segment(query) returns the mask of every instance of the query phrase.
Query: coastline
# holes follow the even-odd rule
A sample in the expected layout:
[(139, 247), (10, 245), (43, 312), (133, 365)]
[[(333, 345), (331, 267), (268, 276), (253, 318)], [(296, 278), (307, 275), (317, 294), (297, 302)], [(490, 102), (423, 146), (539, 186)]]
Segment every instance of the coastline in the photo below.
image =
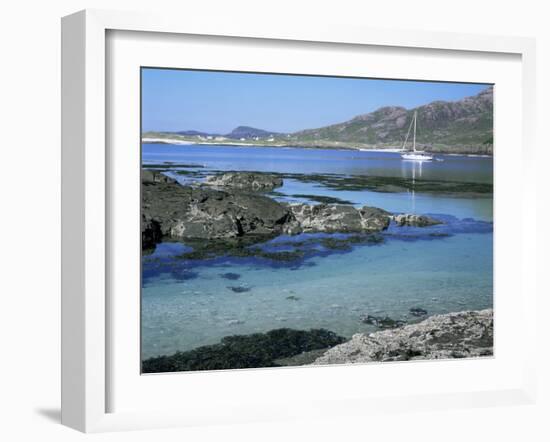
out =
[(185, 140), (176, 139), (160, 138), (142, 138), (141, 142), (143, 143), (141, 144), (155, 144), (159, 143), (160, 144), (165, 144), (186, 145), (197, 144), (197, 143)]

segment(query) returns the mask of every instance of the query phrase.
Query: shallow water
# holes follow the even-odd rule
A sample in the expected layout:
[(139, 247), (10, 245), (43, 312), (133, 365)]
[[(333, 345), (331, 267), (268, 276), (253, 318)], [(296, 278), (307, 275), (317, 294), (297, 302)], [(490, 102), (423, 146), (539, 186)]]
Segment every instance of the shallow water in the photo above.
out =
[[(293, 262), (278, 262), (254, 257), (246, 258), (222, 257), (210, 260), (196, 261), (174, 258), (190, 249), (179, 243), (162, 243), (152, 255), (143, 257), (142, 322), (142, 358), (187, 350), (203, 345), (215, 343), (227, 335), (262, 332), (281, 327), (304, 329), (323, 327), (348, 337), (357, 332), (374, 330), (359, 320), (361, 314), (388, 315), (396, 319), (407, 316), (411, 307), (423, 307), (431, 314), (492, 307), (492, 196), (441, 195), (415, 192), (385, 193), (366, 191), (337, 191), (313, 183), (285, 180), (284, 187), (275, 190), (286, 195), (308, 194), (331, 196), (350, 201), (356, 205), (372, 205), (394, 212), (429, 213), (444, 219), (446, 224), (423, 229), (391, 227), (380, 244), (360, 244), (343, 251), (309, 251), (304, 258)], [(194, 146), (143, 145), (143, 163), (173, 162), (202, 165), (201, 171), (220, 170), (250, 170), (295, 173), (363, 174), (457, 181), (492, 183), (492, 159), (442, 156), (444, 161), (422, 164), (401, 161), (399, 154), (324, 150)], [(290, 239), (283, 236), (263, 246), (281, 249), (277, 244)], [(304, 200), (283, 195), (285, 200)], [(233, 273), (233, 280), (222, 276), (227, 273)], [(297, 241), (308, 235), (290, 238)]]

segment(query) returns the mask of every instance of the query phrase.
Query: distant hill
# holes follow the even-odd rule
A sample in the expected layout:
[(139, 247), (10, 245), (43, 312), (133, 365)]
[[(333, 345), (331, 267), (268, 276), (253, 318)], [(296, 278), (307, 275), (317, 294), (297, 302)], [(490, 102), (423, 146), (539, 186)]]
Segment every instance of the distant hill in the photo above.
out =
[(187, 131), (182, 131), (174, 132), (174, 133), (179, 135), (198, 136), (217, 136), (218, 134), (209, 133), (200, 131), (192, 130), (185, 130)]
[(401, 148), (414, 112), (417, 111), (417, 144), (421, 149), (432, 152), (492, 154), (493, 150), (493, 87), (491, 86), (474, 96), (455, 101), (437, 101), (411, 109), (393, 106), (386, 106), (366, 114), (359, 115), (347, 121), (319, 128), (303, 130), (292, 133), (279, 133), (246, 126), (239, 126), (226, 135), (208, 133), (192, 130), (176, 132), (149, 132), (142, 135), (157, 138), (173, 138), (172, 134), (176, 134), (178, 138), (187, 142), (207, 143), (206, 138), (213, 138), (216, 143), (221, 144), (243, 143), (256, 145), (337, 148)]
[(224, 135), (228, 138), (237, 139), (243, 138), (248, 139), (257, 137), (262, 138), (266, 138), (277, 135), (281, 135), (274, 132), (272, 132), (247, 126), (238, 126), (237, 128), (233, 129), (231, 133)]
[(319, 128), (300, 131), (291, 134), (288, 140), (300, 143), (335, 142), (346, 143), (363, 143), (374, 146), (393, 146), (398, 147), (402, 144), (414, 111), (418, 111), (417, 124), (417, 142), (428, 150), (443, 151), (447, 148), (459, 148), (478, 147), (491, 153), (493, 141), (493, 88), (489, 87), (475, 96), (452, 102), (446, 101), (437, 101), (409, 110), (402, 107), (387, 106), (367, 114), (357, 116), (349, 121)]
[(197, 136), (207, 137), (209, 136), (218, 137), (220, 136), (232, 139), (239, 139), (243, 138), (247, 139), (260, 138), (267, 138), (279, 135), (282, 135), (275, 132), (265, 130), (247, 126), (238, 126), (229, 133), (227, 134), (212, 133), (194, 130), (186, 130), (174, 132), (163, 132), (166, 133), (171, 133), (184, 136)]

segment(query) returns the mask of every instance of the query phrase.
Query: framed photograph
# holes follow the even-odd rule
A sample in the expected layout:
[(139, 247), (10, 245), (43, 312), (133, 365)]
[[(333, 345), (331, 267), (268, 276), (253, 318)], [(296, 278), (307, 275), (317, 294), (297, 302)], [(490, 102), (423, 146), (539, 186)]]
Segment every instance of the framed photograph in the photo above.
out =
[(529, 39), (364, 29), (268, 26), (251, 23), (220, 23), (199, 19), (183, 25), (169, 17), (85, 10), (63, 19), (63, 131), (62, 422), (85, 432), (341, 415), (523, 403), (534, 401), (533, 315), (536, 298), (532, 264), (536, 240), (527, 223), (534, 218), (533, 178), (528, 172), (533, 161), (534, 42)]

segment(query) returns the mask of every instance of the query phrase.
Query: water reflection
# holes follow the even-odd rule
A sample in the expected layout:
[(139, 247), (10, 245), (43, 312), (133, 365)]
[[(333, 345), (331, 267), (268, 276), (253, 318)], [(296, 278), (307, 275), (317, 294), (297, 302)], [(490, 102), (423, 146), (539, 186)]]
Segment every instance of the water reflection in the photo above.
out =
[(412, 189), (408, 191), (410, 197), (411, 207), (410, 213), (416, 214), (416, 197), (415, 184), (416, 180), (422, 178), (423, 161), (402, 161), (401, 169), (403, 178), (412, 178)]
[[(144, 163), (157, 163), (165, 161), (197, 163), (205, 165), (208, 169), (221, 170), (240, 170), (291, 173), (330, 173), (352, 175), (399, 176), (408, 171), (408, 175), (402, 176), (409, 179), (414, 162), (403, 162), (399, 153), (389, 152), (374, 152), (339, 150), (311, 149), (251, 148), (224, 146), (198, 146), (194, 145), (182, 146), (144, 144), (142, 154)], [(492, 158), (471, 157), (454, 155), (439, 155), (446, 160), (429, 162), (423, 165), (423, 179), (432, 180), (491, 183), (493, 179), (493, 163)]]

